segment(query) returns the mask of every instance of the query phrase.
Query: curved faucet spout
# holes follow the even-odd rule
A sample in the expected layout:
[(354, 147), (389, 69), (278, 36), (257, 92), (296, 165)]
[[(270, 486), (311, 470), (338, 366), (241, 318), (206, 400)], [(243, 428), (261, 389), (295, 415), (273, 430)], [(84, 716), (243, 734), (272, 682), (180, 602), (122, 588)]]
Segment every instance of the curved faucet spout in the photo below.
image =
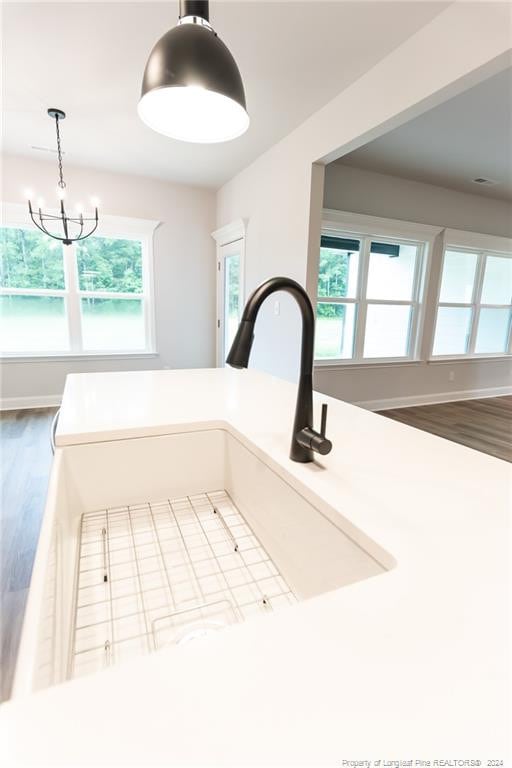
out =
[(327, 455), (333, 446), (325, 437), (326, 405), (322, 408), (322, 429), (320, 434), (313, 429), (312, 377), (314, 353), (314, 314), (311, 302), (306, 292), (300, 284), (290, 278), (282, 277), (274, 277), (262, 283), (249, 298), (244, 309), (239, 327), (226, 361), (228, 365), (237, 368), (247, 368), (254, 336), (254, 328), (257, 316), (262, 304), (268, 296), (277, 291), (286, 291), (294, 297), (300, 309), (302, 320), (302, 333), (300, 371), (294, 424), (290, 457), (296, 462), (311, 462), (315, 451)]

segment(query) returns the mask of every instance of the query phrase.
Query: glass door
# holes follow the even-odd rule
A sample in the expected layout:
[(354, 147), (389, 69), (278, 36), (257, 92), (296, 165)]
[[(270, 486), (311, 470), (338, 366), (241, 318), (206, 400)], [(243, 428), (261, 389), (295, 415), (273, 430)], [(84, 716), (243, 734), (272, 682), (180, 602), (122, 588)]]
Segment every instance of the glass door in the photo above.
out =
[(242, 273), (241, 266), (242, 262), (241, 251), (242, 239), (222, 246), (219, 250), (218, 275), (218, 310), (217, 331), (218, 335), (217, 342), (217, 366), (224, 366), (226, 358), (237, 330), (242, 308)]
[(236, 333), (238, 327), (240, 310), (240, 253), (227, 256), (224, 261), (224, 350), (227, 355)]

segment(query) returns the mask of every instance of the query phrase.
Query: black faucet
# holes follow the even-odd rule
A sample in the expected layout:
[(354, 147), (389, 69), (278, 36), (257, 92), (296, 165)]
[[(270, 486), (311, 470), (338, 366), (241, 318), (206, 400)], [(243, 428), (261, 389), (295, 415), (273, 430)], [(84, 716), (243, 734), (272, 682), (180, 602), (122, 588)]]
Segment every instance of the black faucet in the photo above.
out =
[(307, 294), (300, 284), (289, 278), (283, 277), (274, 277), (264, 282), (252, 293), (245, 306), (240, 324), (226, 361), (228, 365), (237, 368), (247, 368), (254, 336), (254, 327), (257, 315), (262, 304), (267, 297), (277, 291), (287, 291), (294, 297), (300, 308), (302, 319), (302, 337), (300, 371), (294, 424), (290, 454), (291, 460), (299, 462), (313, 462), (315, 452), (325, 455), (331, 451), (333, 445), (325, 436), (327, 412), (327, 404), (322, 404), (321, 432), (315, 431), (312, 426), (313, 416), (312, 379), (314, 352), (314, 314), (311, 302)]

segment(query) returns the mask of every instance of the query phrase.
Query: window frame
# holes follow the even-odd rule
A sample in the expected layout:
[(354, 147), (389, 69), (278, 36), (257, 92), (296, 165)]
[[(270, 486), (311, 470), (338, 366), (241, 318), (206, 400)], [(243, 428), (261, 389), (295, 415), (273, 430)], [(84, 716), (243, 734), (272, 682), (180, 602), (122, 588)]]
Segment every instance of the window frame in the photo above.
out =
[[(155, 332), (154, 279), (153, 270), (153, 234), (160, 222), (142, 219), (103, 215), (94, 236), (114, 239), (135, 240), (141, 243), (142, 270), (143, 291), (137, 294), (111, 291), (81, 291), (79, 285), (77, 247), (74, 243), (68, 246), (61, 245), (63, 256), (64, 289), (10, 288), (0, 287), (0, 296), (11, 295), (56, 297), (64, 299), (65, 313), (69, 337), (69, 350), (45, 351), (0, 352), (0, 359), (12, 361), (37, 360), (54, 360), (108, 358), (131, 358), (157, 355)], [(146, 345), (143, 349), (125, 350), (84, 350), (81, 323), (81, 299), (86, 297), (112, 299), (140, 299), (143, 304), (143, 315)], [(27, 219), (26, 209), (23, 205), (2, 203), (1, 228), (7, 228), (32, 230), (33, 226)], [(51, 212), (57, 214), (56, 210)]]
[[(478, 360), (507, 358), (512, 355), (512, 299), (510, 304), (493, 304), (481, 302), (487, 259), (490, 256), (512, 259), (512, 239), (447, 229), (444, 233), (442, 249), (442, 255), (436, 297), (432, 332), (429, 353), (429, 361), (440, 362), (450, 360)], [(455, 252), (474, 253), (477, 257), (471, 302), (444, 302), (440, 300), (442, 282), (446, 255), (448, 251)], [(438, 311), (440, 307), (469, 308), (471, 312), (467, 351), (463, 353), (451, 353), (444, 355), (434, 355), (434, 348), (438, 317)], [(479, 353), (475, 351), (481, 308), (509, 309), (509, 322), (508, 326), (506, 350), (501, 352)]]
[[(431, 255), (437, 235), (441, 232), (441, 228), (382, 218), (324, 209), (321, 230), (321, 234), (337, 237), (354, 238), (360, 241), (360, 258), (355, 298), (318, 296), (318, 269), (320, 258), (320, 248), (318, 248), (317, 269), (315, 280), (315, 320), (318, 303), (354, 304), (356, 308), (353, 354), (351, 358), (315, 358), (314, 365), (319, 368), (403, 364), (420, 362), (421, 341), (425, 316), (424, 307), (430, 269)], [(379, 240), (391, 244), (414, 246), (418, 248), (413, 280), (411, 300), (368, 299), (366, 295), (369, 269), (371, 241)], [(378, 305), (405, 306), (411, 307), (408, 331), (407, 355), (396, 357), (363, 357), (368, 305)]]

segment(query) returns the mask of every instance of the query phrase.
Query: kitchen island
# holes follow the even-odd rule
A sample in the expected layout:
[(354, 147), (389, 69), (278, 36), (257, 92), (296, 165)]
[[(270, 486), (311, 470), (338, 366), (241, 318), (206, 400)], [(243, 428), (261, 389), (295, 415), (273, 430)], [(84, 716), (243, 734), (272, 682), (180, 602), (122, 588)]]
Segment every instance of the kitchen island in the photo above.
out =
[(308, 465), (288, 459), (296, 391), (295, 385), (252, 371), (219, 369), (69, 375), (56, 436), (57, 455), (70, 446), (217, 429), (228, 431), (264, 457), (275, 473), (306, 499), (320, 499), (341, 529), (381, 564), (383, 573), (301, 602), (280, 612), (233, 626), (202, 641), (165, 649), (120, 667), (31, 693), (21, 691), (1, 707), (3, 765), (82, 765), (281, 765), (340, 766), (351, 760), (507, 760), (509, 668), (509, 527), (511, 471), (507, 463), (315, 392), (316, 425), (323, 401), (329, 404), (327, 435), (334, 445), (331, 453)]

